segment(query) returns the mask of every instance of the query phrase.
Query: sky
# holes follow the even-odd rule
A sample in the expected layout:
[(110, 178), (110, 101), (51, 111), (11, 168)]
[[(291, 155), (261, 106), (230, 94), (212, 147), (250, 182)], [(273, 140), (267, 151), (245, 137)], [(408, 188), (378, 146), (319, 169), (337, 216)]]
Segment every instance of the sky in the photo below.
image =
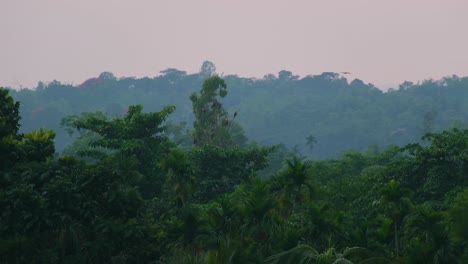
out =
[(78, 84), (105, 71), (113, 72), (117, 77), (155, 77), (166, 68), (175, 68), (191, 73), (198, 72), (203, 61), (210, 60), (216, 65), (218, 73), (261, 78), (267, 74), (288, 70), (299, 76), (316, 75), (325, 72), (349, 71), (351, 79), (357, 78), (381, 88), (395, 87), (406, 80), (415, 82), (431, 78), (436, 79), (450, 75), (468, 76), (468, 1), (464, 0), (237, 0), (30, 0), (0, 0), (0, 85), (16, 88), (35, 87), (39, 81), (48, 82), (55, 80), (70, 84)]

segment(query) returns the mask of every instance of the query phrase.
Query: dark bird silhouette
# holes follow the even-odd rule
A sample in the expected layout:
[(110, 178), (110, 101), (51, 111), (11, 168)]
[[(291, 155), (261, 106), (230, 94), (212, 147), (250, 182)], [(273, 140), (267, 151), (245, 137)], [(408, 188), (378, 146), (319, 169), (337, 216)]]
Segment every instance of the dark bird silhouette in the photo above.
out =
[(235, 118), (237, 116), (237, 112), (235, 112), (233, 118)]

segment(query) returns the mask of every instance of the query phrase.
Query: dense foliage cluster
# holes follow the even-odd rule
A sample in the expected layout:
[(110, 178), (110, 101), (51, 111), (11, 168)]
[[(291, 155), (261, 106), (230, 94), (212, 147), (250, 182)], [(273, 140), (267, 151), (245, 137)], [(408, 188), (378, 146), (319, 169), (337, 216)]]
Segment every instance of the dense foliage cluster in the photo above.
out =
[[(191, 98), (195, 118), (193, 130), (165, 121), (175, 108), (171, 106), (161, 107), (159, 111), (143, 112), (142, 105), (131, 105), (119, 116), (111, 116), (98, 112), (73, 115), (62, 120), (63, 126), (75, 135), (76, 141), (61, 156), (55, 153), (53, 131), (41, 128), (28, 133), (20, 133), (20, 106), (3, 87), (0, 94), (0, 263), (468, 263), (468, 130), (455, 128), (435, 133), (427, 133), (420, 141), (400, 147), (395, 146), (379, 151), (376, 147), (361, 151), (349, 151), (337, 158), (312, 161), (296, 155), (281, 145), (266, 147), (247, 141), (240, 126), (224, 108), (219, 97), (226, 97), (227, 85), (222, 78), (212, 75), (213, 67), (205, 67), (201, 74), (206, 77), (199, 95), (194, 94)], [(259, 86), (276, 83), (293, 83), (321, 81), (337, 89), (347, 89), (346, 81), (334, 75), (299, 79), (283, 71), (279, 79), (258, 81)], [(118, 88), (125, 82), (131, 85), (138, 80), (117, 80), (109, 74), (83, 84), (83, 89), (95, 84), (96, 92), (107, 93), (105, 89)], [(60, 99), (86, 91), (54, 84), (30, 96), (44, 96), (54, 90)], [(171, 69), (162, 77), (146, 82), (163, 81), (174, 84), (196, 78)], [(379, 91), (354, 83), (351, 87), (360, 87), (375, 98), (383, 95)], [(426, 84), (407, 90), (424, 94), (428, 86), (442, 84)], [(315, 146), (317, 140), (312, 136), (307, 138), (309, 146)], [(403, 88), (400, 95), (391, 92), (388, 96), (408, 96)], [(170, 96), (179, 94), (170, 87), (166, 92)], [(25, 98), (27, 91), (20, 91), (15, 96)], [(284, 123), (294, 122), (294, 118), (285, 118)], [(300, 118), (306, 118), (308, 110), (304, 110)], [(449, 79), (453, 82), (464, 82), (468, 80)], [(427, 126), (440, 124), (429, 120)], [(229, 81), (242, 80), (231, 76)]]
[[(39, 127), (48, 127), (58, 133), (55, 141), (57, 151), (61, 152), (71, 141), (60, 126), (61, 119), (70, 115), (99, 111), (115, 116), (123, 116), (130, 105), (142, 105), (146, 111), (158, 111), (168, 105), (174, 105), (177, 109), (169, 118), (173, 125), (186, 124), (189, 130), (194, 126), (211, 126), (214, 131), (204, 131), (205, 136), (195, 129), (196, 141), (219, 140), (226, 123), (236, 131), (232, 136), (238, 138), (238, 144), (245, 139), (244, 133), (236, 124), (240, 124), (248, 138), (264, 145), (283, 144), (288, 148), (294, 147), (308, 158), (336, 158), (345, 150), (353, 149), (365, 151), (371, 144), (381, 149), (391, 145), (403, 145), (420, 141), (421, 136), (428, 132), (439, 132), (449, 127), (468, 128), (468, 77), (447, 77), (440, 80), (429, 80), (419, 83), (404, 82), (400, 86), (385, 93), (375, 87), (358, 79), (348, 80), (341, 74), (329, 72), (300, 78), (287, 71), (282, 71), (275, 75), (270, 74), (261, 79), (245, 78), (234, 75), (225, 76), (222, 80), (212, 80), (213, 84), (199, 91), (203, 84), (203, 80), (215, 74), (215, 66), (209, 62), (205, 62), (198, 73), (191, 74), (175, 69), (167, 69), (154, 78), (115, 77), (112, 73), (105, 72), (78, 85), (63, 84), (57, 81), (41, 83), (33, 90), (11, 90), (11, 96), (22, 103), (22, 131), (26, 132)], [(230, 114), (219, 112), (220, 102)], [(229, 87), (229, 96), (224, 96), (223, 85)], [(189, 97), (197, 102), (190, 106)], [(230, 123), (237, 111), (236, 122)], [(200, 124), (193, 122), (199, 120)]]

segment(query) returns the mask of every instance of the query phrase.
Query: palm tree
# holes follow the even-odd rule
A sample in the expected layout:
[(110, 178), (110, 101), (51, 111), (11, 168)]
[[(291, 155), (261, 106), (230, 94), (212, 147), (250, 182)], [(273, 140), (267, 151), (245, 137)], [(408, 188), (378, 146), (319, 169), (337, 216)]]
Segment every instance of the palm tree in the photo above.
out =
[(186, 154), (182, 151), (176, 149), (172, 149), (165, 159), (162, 160), (160, 164), (161, 168), (168, 171), (168, 181), (173, 185), (173, 189), (176, 194), (178, 203), (181, 207), (185, 207), (186, 203), (192, 194), (193, 190), (193, 185), (195, 181), (193, 174), (193, 170), (192, 165), (189, 159)]
[(246, 262), (245, 258), (257, 260), (263, 256), (269, 255), (272, 253), (271, 249), (275, 242), (277, 236), (281, 233), (280, 230), (281, 227), (280, 220), (275, 211), (277, 203), (274, 197), (271, 193), (269, 186), (266, 182), (259, 179), (254, 179), (251, 186), (248, 186), (244, 193), (243, 212), (244, 222), (245, 224), (239, 228), (239, 232), (242, 234), (241, 239), (243, 248), (243, 262)]
[(411, 239), (419, 238), (425, 243), (429, 243), (432, 238), (434, 234), (435, 228), (438, 225), (444, 220), (444, 215), (440, 212), (435, 212), (428, 206), (423, 205), (423, 206), (416, 208), (414, 212), (409, 217), (405, 228), (409, 237), (413, 238)]
[[(292, 213), (297, 213), (298, 206), (302, 205), (305, 201), (303, 192), (303, 188), (306, 187), (308, 191), (309, 198), (313, 198), (312, 197), (314, 193), (314, 189), (310, 183), (310, 174), (309, 170), (311, 166), (310, 163), (302, 161), (296, 156), (291, 159), (286, 159), (286, 167), (282, 174), (277, 178), (282, 189), (277, 196), (278, 201), (281, 206), (281, 210), (285, 218)], [(301, 216), (301, 225), (303, 224), (303, 220)]]
[(295, 156), (292, 160), (286, 160), (287, 166), (285, 173), (287, 188), (294, 193), (295, 197), (295, 201), (298, 203), (302, 203), (302, 189), (304, 186), (308, 189), (310, 198), (314, 193), (314, 189), (309, 183), (310, 175), (309, 170), (311, 166), (309, 162), (302, 162), (299, 158)]
[[(311, 202), (307, 204), (307, 209), (303, 212), (305, 219), (304, 230), (314, 243), (313, 245), (327, 245), (332, 239), (336, 243), (340, 241), (336, 239), (344, 238), (344, 231), (339, 223), (339, 215), (332, 209), (332, 204), (324, 202), (316, 203), (318, 202)], [(318, 249), (322, 249), (320, 246)]]
[(413, 263), (427, 262), (440, 263), (452, 263), (456, 262), (455, 258), (454, 241), (449, 236), (448, 224), (445, 220), (443, 213), (434, 211), (428, 206), (423, 205), (415, 210), (416, 211), (409, 216), (405, 229), (409, 241), (415, 246)]
[(226, 264), (237, 263), (235, 260), (236, 255), (238, 252), (238, 245), (228, 237), (223, 238), (219, 239), (217, 249), (210, 249), (206, 251), (195, 253), (185, 250), (179, 248), (172, 253), (168, 258), (163, 261), (163, 263), (172, 264), (170, 263), (179, 264), (216, 264), (221, 263)]
[(306, 137), (306, 144), (309, 148), (312, 153), (314, 147), (317, 142), (316, 138), (312, 135), (308, 135), (310, 136)]
[[(365, 263), (390, 263), (389, 259), (378, 257), (368, 250), (364, 248), (357, 247), (347, 248), (340, 254), (335, 248), (329, 248), (326, 252), (320, 253), (310, 246), (302, 244), (291, 249), (274, 255), (266, 259), (266, 262), (274, 264), (278, 263), (285, 264), (306, 264), (310, 263), (327, 264), (342, 264)], [(359, 262), (351, 262), (356, 260)]]
[(186, 247), (198, 255), (207, 246), (207, 242), (211, 239), (213, 234), (213, 230), (209, 222), (208, 218), (205, 214), (195, 207), (187, 206), (181, 210), (180, 222), (174, 231), (179, 237), (178, 239), (181, 244), (178, 246)]
[(238, 254), (239, 248), (237, 241), (226, 236), (227, 237), (222, 237), (218, 239), (216, 248), (207, 251), (206, 259), (205, 263), (210, 264), (215, 264), (219, 263), (228, 264), (235, 263), (235, 259)]
[(381, 196), (381, 202), (386, 210), (388, 215), (392, 221), (393, 227), (394, 236), (395, 250), (397, 257), (399, 257), (399, 233), (401, 222), (405, 216), (409, 213), (412, 204), (409, 198), (410, 191), (400, 185), (400, 183), (392, 179), (389, 183), (382, 188), (379, 192)]
[(251, 190), (247, 190), (245, 194), (244, 203), (244, 214), (249, 223), (254, 225), (260, 222), (271, 214), (276, 205), (276, 202), (273, 196), (271, 195), (269, 187), (266, 183), (256, 178), (252, 184)]

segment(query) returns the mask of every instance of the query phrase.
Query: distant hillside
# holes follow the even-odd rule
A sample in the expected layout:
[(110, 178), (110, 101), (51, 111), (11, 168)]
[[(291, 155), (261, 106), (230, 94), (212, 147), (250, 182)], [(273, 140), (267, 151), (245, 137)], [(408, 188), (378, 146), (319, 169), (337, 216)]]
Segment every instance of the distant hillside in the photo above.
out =
[[(282, 71), (275, 75), (268, 75), (261, 79), (244, 78), (233, 75), (223, 76), (228, 86), (228, 94), (223, 102), (227, 110), (238, 113), (237, 119), (250, 139), (259, 143), (269, 145), (281, 143), (313, 158), (333, 157), (350, 148), (361, 150), (371, 147), (381, 148), (393, 144), (401, 145), (411, 142), (417, 142), (424, 132), (438, 131), (452, 126), (468, 127), (468, 77), (461, 77), (454, 76), (435, 81), (428, 80), (418, 84), (403, 82), (396, 91), (392, 89), (385, 93), (373, 86), (357, 79), (350, 82), (341, 74), (329, 72), (300, 78), (287, 71)], [(159, 111), (163, 106), (176, 105), (176, 112), (170, 116), (172, 123), (186, 122), (190, 127), (193, 121), (192, 108), (189, 98), (191, 93), (199, 91), (203, 80), (215, 73), (214, 65), (206, 61), (199, 73), (191, 74), (175, 69), (167, 69), (154, 78), (117, 78), (111, 73), (105, 72), (76, 86), (68, 85), (55, 81), (47, 84), (39, 83), (35, 90), (10, 91), (15, 100), (21, 101), (22, 130), (27, 131), (41, 127), (53, 128), (58, 134), (56, 144), (58, 152), (72, 141), (60, 126), (60, 120), (67, 115), (93, 111), (104, 111), (111, 115), (123, 115), (129, 105), (143, 104), (145, 111)]]

